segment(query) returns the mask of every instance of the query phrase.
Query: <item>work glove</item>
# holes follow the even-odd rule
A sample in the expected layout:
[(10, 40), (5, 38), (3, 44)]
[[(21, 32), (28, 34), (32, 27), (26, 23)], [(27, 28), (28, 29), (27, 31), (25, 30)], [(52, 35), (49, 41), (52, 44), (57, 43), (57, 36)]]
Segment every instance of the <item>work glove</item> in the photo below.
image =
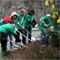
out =
[(46, 27), (48, 27), (48, 25), (46, 24), (43, 25)]
[(18, 25), (21, 23), (17, 22)]
[(54, 31), (54, 26), (50, 26), (50, 30), (53, 31)]
[(22, 28), (24, 29), (24, 24)]

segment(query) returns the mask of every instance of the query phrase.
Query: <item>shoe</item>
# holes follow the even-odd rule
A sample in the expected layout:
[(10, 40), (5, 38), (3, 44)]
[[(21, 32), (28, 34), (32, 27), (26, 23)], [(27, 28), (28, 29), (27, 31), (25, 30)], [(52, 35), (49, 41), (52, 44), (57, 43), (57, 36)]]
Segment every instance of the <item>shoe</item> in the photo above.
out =
[(20, 46), (15, 44), (14, 43), (14, 47), (17, 48)]
[(24, 46), (23, 42), (22, 44), (21, 42), (21, 46)]
[(42, 45), (42, 47), (45, 47), (45, 45)]
[(21, 45), (20, 41), (19, 43), (16, 44)]
[(14, 49), (10, 49), (10, 51), (14, 51), (19, 49), (17, 48), (12, 48)]
[(28, 42), (31, 43), (30, 39)]
[(19, 46), (22, 46), (18, 44), (16, 45), (15, 43), (14, 48), (16, 48), (23, 49)]
[(51, 45), (49, 45), (48, 48), (51, 48)]

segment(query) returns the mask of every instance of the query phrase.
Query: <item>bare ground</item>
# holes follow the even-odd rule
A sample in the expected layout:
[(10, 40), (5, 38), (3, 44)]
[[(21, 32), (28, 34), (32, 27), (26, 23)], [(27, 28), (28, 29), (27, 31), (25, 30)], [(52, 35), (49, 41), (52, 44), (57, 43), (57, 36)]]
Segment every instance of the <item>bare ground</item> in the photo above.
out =
[(36, 42), (27, 44), (26, 46), (28, 46), (28, 48), (22, 47), (24, 49), (19, 49), (15, 51), (10, 52), (10, 54), (5, 57), (4, 58), (4, 59), (9, 60), (30, 60), (28, 59), (33, 60), (37, 60), (44, 59), (42, 60), (49, 59), (55, 59), (55, 54), (56, 56), (59, 52), (60, 51), (56, 48), (50, 47), (51, 48), (44, 46), (46, 47), (42, 47), (42, 45), (40, 41), (38, 41)]

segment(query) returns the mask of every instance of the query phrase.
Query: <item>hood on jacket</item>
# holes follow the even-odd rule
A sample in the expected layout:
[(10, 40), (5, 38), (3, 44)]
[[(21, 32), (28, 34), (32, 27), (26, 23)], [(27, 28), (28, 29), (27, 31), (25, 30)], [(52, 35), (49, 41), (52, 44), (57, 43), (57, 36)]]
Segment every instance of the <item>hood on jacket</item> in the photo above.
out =
[(13, 12), (12, 12), (10, 17), (13, 17), (15, 14), (17, 17), (17, 13), (15, 11)]

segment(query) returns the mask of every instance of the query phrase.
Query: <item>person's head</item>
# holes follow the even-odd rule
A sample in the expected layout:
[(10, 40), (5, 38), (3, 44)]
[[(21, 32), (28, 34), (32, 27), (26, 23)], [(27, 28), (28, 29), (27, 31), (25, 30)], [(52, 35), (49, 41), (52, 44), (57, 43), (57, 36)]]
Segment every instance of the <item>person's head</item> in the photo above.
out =
[(15, 28), (15, 25), (16, 23), (12, 21), (8, 22), (13, 25)]
[(13, 12), (12, 12), (10, 17), (11, 17), (12, 20), (17, 19), (18, 19), (17, 14), (15, 11)]
[(28, 8), (28, 14), (32, 15), (36, 14), (35, 13), (34, 9), (30, 8), (29, 10)]
[(51, 14), (46, 14), (47, 17), (51, 18)]
[(25, 9), (21, 9), (20, 12), (20, 13), (23, 17), (25, 13)]
[(2, 20), (4, 24), (6, 24), (10, 22), (11, 20), (12, 19), (8, 16), (7, 16), (2, 19)]

